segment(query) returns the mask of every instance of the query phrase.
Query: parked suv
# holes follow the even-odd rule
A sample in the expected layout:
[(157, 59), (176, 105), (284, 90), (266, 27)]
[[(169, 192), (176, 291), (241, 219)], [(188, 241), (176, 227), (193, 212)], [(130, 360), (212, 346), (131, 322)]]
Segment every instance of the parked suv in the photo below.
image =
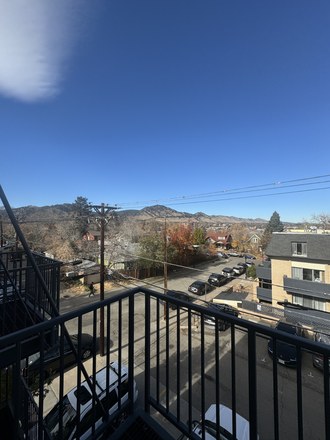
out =
[[(297, 347), (294, 345), (278, 339), (276, 344), (277, 358), (278, 363), (291, 367), (297, 367)], [(304, 337), (304, 332), (301, 326), (289, 323), (285, 321), (279, 321), (274, 329), (280, 331), (288, 333), (292, 335)], [(268, 343), (268, 353), (271, 358), (273, 358), (273, 339), (270, 339)]]
[(240, 265), (237, 265), (233, 267), (233, 271), (234, 271), (236, 275), (241, 275), (244, 271), (244, 267)]
[(228, 278), (223, 275), (215, 273), (213, 273), (209, 276), (208, 283), (211, 284), (211, 285), (219, 287), (227, 283)]
[[(213, 303), (213, 302), (208, 304), (208, 308), (211, 310), (225, 313), (234, 316), (238, 317), (239, 313), (239, 311), (235, 308), (227, 304), (221, 303)], [(215, 328), (215, 318), (211, 316), (205, 316), (204, 321), (204, 325), (209, 328)], [(226, 321), (222, 319), (218, 319), (219, 326), (219, 330), (221, 331), (225, 331), (227, 326), (231, 325)]]
[[(123, 404), (128, 398), (128, 390), (129, 386), (128, 373), (128, 368), (122, 364), (120, 366), (117, 360), (96, 373), (95, 378), (91, 377), (91, 382), (95, 383), (95, 389), (103, 407), (111, 416), (118, 408), (119, 395), (118, 384), (119, 377), (121, 381), (121, 403)], [(63, 431), (62, 429), (63, 440), (71, 440), (76, 438), (77, 410), (77, 386), (64, 396), (62, 403), (63, 407), (63, 411), (61, 415), (59, 414), (60, 406), (60, 401), (56, 404), (44, 420), (49, 429), (52, 436), (53, 440), (58, 440), (60, 435), (59, 428), (59, 416), (62, 416), (63, 424)], [(103, 414), (99, 404), (94, 400), (95, 404), (93, 409), (93, 399), (92, 392), (85, 380), (80, 387), (80, 417), (79, 432), (81, 440), (89, 439), (92, 434), (92, 429), (93, 415), (95, 415), (95, 430), (102, 424)], [(138, 393), (134, 380), (134, 403), (137, 399)], [(109, 370), (109, 380), (108, 397), (106, 392), (107, 386), (107, 367)]]

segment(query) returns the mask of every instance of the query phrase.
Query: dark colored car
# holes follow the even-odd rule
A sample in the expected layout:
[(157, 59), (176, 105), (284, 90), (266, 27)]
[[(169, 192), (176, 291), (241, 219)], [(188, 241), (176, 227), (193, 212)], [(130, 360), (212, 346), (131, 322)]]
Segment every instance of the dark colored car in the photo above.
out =
[(249, 254), (243, 254), (243, 257), (247, 259), (255, 259), (257, 258)]
[[(46, 351), (44, 355), (44, 378), (47, 378), (60, 369), (60, 344), (56, 343), (53, 347)], [(23, 371), (23, 375), (30, 380), (40, 374), (39, 368), (40, 366), (40, 353), (38, 352), (28, 357), (28, 367), (26, 367), (26, 359), (21, 360), (21, 370)], [(88, 359), (92, 355), (93, 345), (93, 336), (82, 332), (81, 337), (81, 346), (82, 352), (81, 356), (82, 360)], [(76, 358), (73, 353), (69, 344), (65, 341), (64, 350), (64, 368), (65, 368), (76, 363)], [(78, 351), (78, 335), (70, 335), (71, 339), (77, 351)]]
[[(277, 340), (276, 347), (277, 355), (277, 359), (278, 363), (291, 367), (296, 367), (297, 363), (297, 350), (296, 346), (280, 340)], [(275, 330), (280, 330), (280, 331), (288, 333), (292, 335), (304, 337), (304, 333), (301, 327), (296, 325), (281, 321), (276, 325)], [(273, 357), (273, 347), (274, 349), (273, 338), (268, 343), (268, 353), (272, 359)]]
[[(235, 308), (229, 305), (221, 303), (209, 303), (208, 308), (211, 310), (225, 313), (234, 316), (238, 317), (239, 313), (239, 311)], [(211, 316), (205, 316), (204, 321), (204, 325), (207, 327), (211, 328), (215, 328), (215, 318)], [(219, 330), (222, 331), (226, 330), (226, 327), (230, 325), (226, 320), (220, 319), (218, 320), (219, 326)]]
[[(167, 296), (174, 298), (180, 299), (184, 301), (191, 302), (193, 302), (193, 298), (188, 295), (187, 293), (180, 291), (167, 291)], [(178, 307), (177, 306), (173, 304), (169, 303), (168, 302), (169, 308), (170, 308), (174, 310)], [(163, 301), (162, 301), (163, 303), (165, 302)]]
[[(329, 346), (330, 346), (330, 338), (329, 329), (318, 329), (315, 333), (315, 334), (314, 338), (316, 342)], [(313, 363), (314, 367), (322, 371), (323, 371), (324, 365), (324, 358), (322, 354), (314, 353), (313, 352), (312, 360), (313, 358)], [(329, 372), (330, 370), (330, 358), (329, 360)]]
[(211, 287), (207, 282), (201, 281), (195, 281), (195, 282), (191, 284), (188, 288), (188, 292), (189, 291), (195, 294), (200, 295), (204, 294), (206, 292), (211, 291)]
[(210, 285), (219, 287), (225, 284), (228, 280), (228, 278), (220, 274), (214, 273), (212, 273), (209, 277), (208, 282)]
[(228, 278), (231, 278), (235, 276), (235, 273), (233, 269), (228, 267), (227, 267), (222, 270), (222, 275)]

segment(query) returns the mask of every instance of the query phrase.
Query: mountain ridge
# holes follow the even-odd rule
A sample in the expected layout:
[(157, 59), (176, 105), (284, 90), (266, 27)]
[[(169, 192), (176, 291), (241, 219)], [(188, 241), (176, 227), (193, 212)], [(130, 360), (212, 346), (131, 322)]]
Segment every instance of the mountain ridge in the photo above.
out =
[[(193, 214), (185, 212), (181, 212), (162, 205), (154, 205), (138, 209), (133, 209), (117, 211), (118, 217), (128, 219), (132, 218), (135, 221), (141, 221), (156, 220), (161, 221), (165, 218), (172, 222), (184, 222), (191, 221), (203, 224), (218, 223), (241, 223), (266, 224), (268, 220), (257, 218), (246, 218), (224, 215), (209, 215), (202, 212), (197, 212)], [(71, 204), (66, 203), (64, 204), (48, 205), (41, 207), (31, 205), (13, 209), (14, 214), (24, 222), (43, 221), (47, 222), (63, 220), (70, 220)], [(0, 207), (0, 211), (3, 211), (4, 207)]]

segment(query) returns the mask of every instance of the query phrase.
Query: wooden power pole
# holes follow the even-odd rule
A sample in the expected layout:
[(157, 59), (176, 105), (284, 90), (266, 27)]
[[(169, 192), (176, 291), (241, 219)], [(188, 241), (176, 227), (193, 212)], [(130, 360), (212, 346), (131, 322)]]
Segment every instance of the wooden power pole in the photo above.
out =
[[(100, 216), (99, 220), (100, 232), (100, 301), (104, 301), (104, 229), (106, 221), (106, 215), (111, 211), (119, 208), (106, 206), (102, 202), (101, 205), (91, 205), (90, 207), (94, 209)], [(100, 307), (100, 356), (103, 357), (104, 355), (104, 307)]]

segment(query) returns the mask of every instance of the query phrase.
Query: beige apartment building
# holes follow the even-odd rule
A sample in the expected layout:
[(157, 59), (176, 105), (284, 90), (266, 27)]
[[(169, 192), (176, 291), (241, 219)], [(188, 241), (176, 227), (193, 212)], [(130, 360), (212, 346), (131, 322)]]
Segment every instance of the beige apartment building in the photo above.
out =
[(282, 233), (273, 233), (265, 252), (270, 261), (265, 261), (263, 267), (257, 267), (257, 276), (259, 280), (259, 285), (256, 290), (258, 300), (276, 307), (297, 306), (309, 313), (325, 318), (330, 311), (330, 234), (280, 232)]

